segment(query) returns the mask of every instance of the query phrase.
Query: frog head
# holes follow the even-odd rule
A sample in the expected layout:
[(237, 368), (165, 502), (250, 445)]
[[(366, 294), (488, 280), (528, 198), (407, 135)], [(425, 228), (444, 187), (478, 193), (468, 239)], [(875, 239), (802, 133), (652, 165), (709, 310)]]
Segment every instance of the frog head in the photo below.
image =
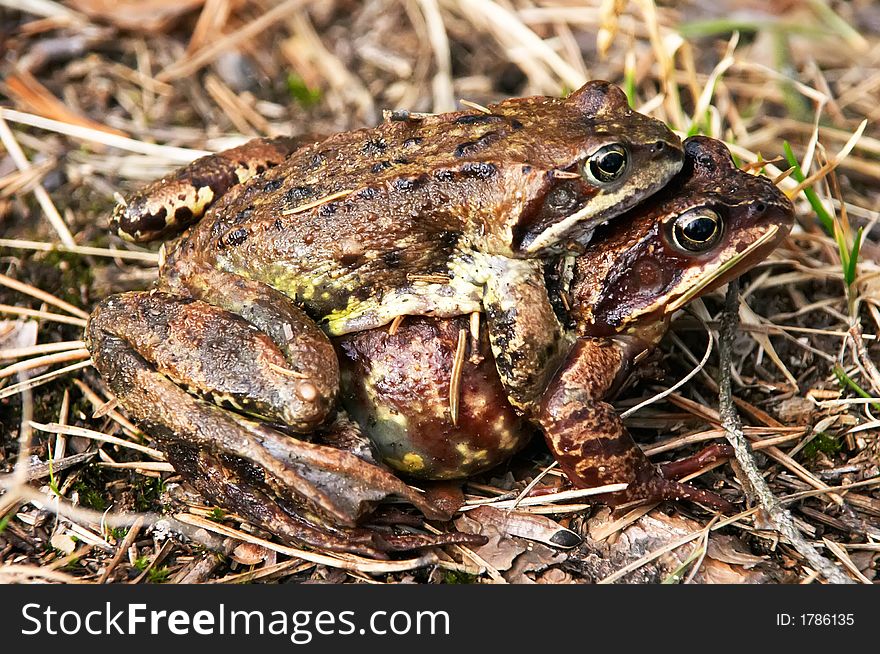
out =
[(544, 177), (536, 181), (538, 189), (529, 195), (529, 202), (515, 217), (511, 230), (512, 250), (522, 256), (529, 256), (571, 244), (585, 244), (596, 226), (625, 212), (664, 187), (682, 167), (683, 153), (680, 139), (662, 122), (632, 110), (623, 91), (608, 81), (591, 81), (563, 100), (555, 107), (552, 125), (548, 122), (541, 135), (542, 153), (535, 153), (536, 173)]
[(672, 314), (691, 300), (712, 290), (738, 276), (766, 257), (788, 233), (793, 223), (793, 207), (790, 201), (768, 178), (739, 171), (726, 147), (720, 142), (706, 137), (691, 137), (685, 141), (686, 160), (682, 171), (647, 208), (641, 208), (598, 230), (588, 252), (577, 258), (571, 289), (572, 316), (580, 334), (587, 336), (605, 336), (628, 333), (661, 333)]

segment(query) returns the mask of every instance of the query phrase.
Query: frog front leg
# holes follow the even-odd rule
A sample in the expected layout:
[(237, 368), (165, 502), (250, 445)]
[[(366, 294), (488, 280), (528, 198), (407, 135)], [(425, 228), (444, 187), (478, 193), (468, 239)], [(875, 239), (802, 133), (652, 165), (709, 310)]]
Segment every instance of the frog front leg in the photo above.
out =
[[(339, 373), (334, 351), (322, 332), (291, 303), (250, 306), (250, 313), (258, 320), (271, 312), (287, 314), (272, 337), (243, 317), (202, 301), (161, 292), (120, 294), (107, 299), (92, 314), (85, 334), (95, 364), (122, 406), (169, 453), (179, 452), (185, 467), (180, 471), (211, 491), (205, 494), (225, 504), (236, 493), (240, 500), (232, 503), (247, 519), (287, 538), (325, 548), (329, 540), (315, 537), (315, 525), (333, 524), (352, 527), (380, 501), (393, 494), (413, 504), (429, 517), (438, 517), (438, 512), (415, 491), (388, 472), (348, 452), (291, 438), (264, 424), (263, 420), (278, 422), (306, 432), (321, 424), (332, 408)], [(289, 359), (287, 353), (311, 350), (312, 358), (305, 361)], [(279, 498), (280, 509), (263, 506), (261, 498)], [(334, 549), (361, 548), (336, 537)], [(226, 484), (218, 471), (227, 469), (224, 477), (236, 483)], [(186, 460), (187, 452), (199, 456), (196, 462)], [(243, 281), (244, 299), (252, 282)], [(279, 530), (279, 521), (286, 521), (287, 527)]]
[(124, 239), (136, 242), (145, 242), (173, 236), (200, 219), (206, 210), (231, 188), (281, 163), (301, 147), (315, 140), (311, 137), (278, 137), (255, 139), (235, 148), (202, 157), (141, 189), (114, 209), (110, 229)]
[[(631, 359), (625, 351), (626, 345), (607, 339), (582, 338), (578, 340), (542, 398), (536, 417), (544, 432), (548, 444), (560, 466), (575, 485), (584, 488), (624, 482), (630, 484), (626, 490), (598, 497), (602, 501), (615, 505), (635, 500), (650, 501), (687, 499), (727, 512), (733, 508), (731, 504), (714, 493), (671, 480), (664, 475), (664, 470), (654, 465), (636, 444), (613, 407), (603, 400), (610, 395), (621, 375), (626, 373), (626, 362)], [(679, 473), (678, 468), (670, 468), (669, 473)]]
[(543, 271), (543, 261), (510, 259), (501, 257), (487, 258), (489, 273), (485, 280), (483, 301), (491, 347), (502, 383), (507, 391), (511, 404), (522, 410), (530, 410), (541, 396), (552, 375), (557, 369), (571, 341), (557, 319), (549, 298)]

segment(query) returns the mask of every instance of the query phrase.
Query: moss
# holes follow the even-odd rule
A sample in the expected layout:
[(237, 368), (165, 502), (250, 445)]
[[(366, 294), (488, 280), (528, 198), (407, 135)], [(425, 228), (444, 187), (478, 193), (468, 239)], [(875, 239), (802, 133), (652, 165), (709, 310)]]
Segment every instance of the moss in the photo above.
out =
[(100, 474), (92, 474), (93, 468), (89, 467), (80, 479), (74, 484), (73, 489), (78, 493), (80, 504), (98, 511), (104, 511), (109, 505), (109, 501), (103, 496), (102, 491), (106, 485), (105, 481)]
[(320, 103), (322, 96), (321, 89), (310, 88), (300, 76), (293, 74), (289, 74), (286, 80), (286, 85), (288, 93), (292, 99), (296, 101), (302, 107), (307, 109), (315, 106)]
[(802, 449), (803, 457), (809, 460), (815, 459), (821, 453), (830, 457), (838, 453), (842, 449), (842, 445), (839, 439), (824, 432), (820, 432)]
[(832, 456), (840, 452), (842, 445), (838, 438), (822, 432), (815, 437), (810, 443), (805, 446), (803, 451), (805, 456), (812, 459), (820, 453), (830, 456)]
[(134, 484), (135, 500), (135, 507), (138, 511), (143, 512), (162, 507), (160, 499), (165, 490), (165, 482), (160, 478), (156, 478), (148, 477)]
[(166, 582), (171, 572), (167, 566), (162, 566), (162, 567), (150, 569), (147, 575), (149, 582), (158, 584)]
[(450, 570), (445, 570), (442, 579), (442, 583), (447, 584), (453, 584), (457, 585), (464, 584), (471, 584), (476, 583), (478, 576), (458, 571)]
[(56, 251), (51, 251), (40, 254), (39, 258), (34, 260), (41, 266), (49, 268), (55, 273), (54, 285), (48, 287), (40, 284), (41, 289), (47, 290), (69, 303), (78, 306), (82, 304), (80, 288), (88, 288), (93, 280), (93, 272), (88, 260), (80, 254)]

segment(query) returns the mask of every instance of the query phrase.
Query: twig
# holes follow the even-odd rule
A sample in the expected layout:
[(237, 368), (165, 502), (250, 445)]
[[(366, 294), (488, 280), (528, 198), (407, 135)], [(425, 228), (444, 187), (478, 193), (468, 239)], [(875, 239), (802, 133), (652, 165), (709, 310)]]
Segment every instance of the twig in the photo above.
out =
[[(160, 157), (171, 162), (185, 164), (199, 157), (210, 154), (209, 151), (171, 146), (159, 145), (112, 134), (98, 130), (54, 120), (6, 108), (0, 107), (0, 119), (18, 123), (63, 134), (75, 138), (141, 154)], [(72, 241), (68, 245), (73, 245)]]
[(737, 324), (739, 300), (738, 296), (739, 284), (735, 279), (728, 286), (725, 303), (725, 310), (722, 318), (719, 346), (721, 376), (719, 386), (719, 411), (728, 440), (733, 448), (742, 476), (740, 480), (752, 496), (756, 498), (773, 525), (807, 561), (812, 568), (819, 571), (829, 582), (840, 584), (850, 584), (855, 583), (823, 556), (804, 538), (795, 525), (791, 515), (773, 495), (756, 464), (748, 441), (744, 435), (741, 422), (732, 398), (732, 346)]
[(123, 540), (117, 547), (117, 551), (99, 578), (98, 584), (104, 584), (118, 565), (125, 553), (133, 543), (139, 533), (143, 523), (143, 519), (138, 517), (133, 524), (128, 530)]
[(441, 563), (435, 554), (429, 553), (410, 559), (391, 561), (379, 561), (346, 554), (344, 558), (316, 553), (282, 545), (266, 540), (192, 514), (180, 513), (174, 516), (178, 521), (201, 528), (214, 533), (259, 545), (267, 549), (303, 560), (347, 570), (384, 574), (410, 570)]
[[(42, 184), (38, 184), (33, 188), (33, 193), (50, 223), (64, 245), (70, 247), (76, 244), (70, 231)], [(32, 166), (19, 145), (5, 121), (0, 116), (0, 139), (19, 170), (24, 171), (30, 170)]]
[(41, 251), (48, 251), (69, 252), (86, 256), (97, 256), (139, 261), (155, 264), (159, 261), (158, 253), (140, 251), (122, 250), (96, 247), (78, 246), (69, 247), (52, 243), (14, 239), (0, 239), (0, 247)]

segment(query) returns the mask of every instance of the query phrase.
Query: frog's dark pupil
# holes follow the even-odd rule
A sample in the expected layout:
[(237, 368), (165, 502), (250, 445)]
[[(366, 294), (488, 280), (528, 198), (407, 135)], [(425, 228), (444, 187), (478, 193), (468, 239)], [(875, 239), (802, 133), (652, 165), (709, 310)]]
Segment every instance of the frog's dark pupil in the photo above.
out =
[(602, 156), (599, 162), (600, 169), (607, 174), (614, 175), (621, 169), (624, 164), (624, 158), (621, 152), (612, 151)]
[(684, 224), (683, 229), (684, 235), (690, 240), (697, 243), (702, 243), (709, 240), (714, 234), (716, 229), (716, 223), (711, 218), (705, 217), (698, 217)]
[(617, 145), (610, 145), (604, 147), (599, 151), (590, 159), (589, 164), (590, 172), (595, 180), (606, 183), (616, 181), (625, 170), (627, 161), (626, 157), (626, 153), (623, 148)]

